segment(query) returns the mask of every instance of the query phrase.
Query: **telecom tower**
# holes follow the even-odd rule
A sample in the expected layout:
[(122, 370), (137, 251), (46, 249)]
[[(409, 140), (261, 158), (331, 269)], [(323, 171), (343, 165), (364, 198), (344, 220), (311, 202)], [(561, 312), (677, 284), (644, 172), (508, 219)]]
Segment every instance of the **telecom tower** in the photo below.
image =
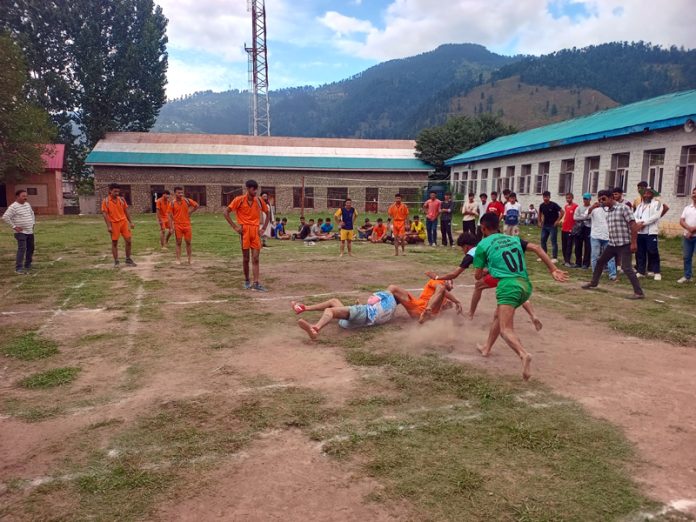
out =
[(268, 94), (268, 70), (266, 36), (266, 21), (265, 0), (248, 0), (247, 6), (252, 15), (252, 43), (251, 47), (244, 46), (249, 58), (249, 87), (251, 97), (250, 104), (249, 134), (254, 136), (263, 135), (270, 136), (270, 110)]

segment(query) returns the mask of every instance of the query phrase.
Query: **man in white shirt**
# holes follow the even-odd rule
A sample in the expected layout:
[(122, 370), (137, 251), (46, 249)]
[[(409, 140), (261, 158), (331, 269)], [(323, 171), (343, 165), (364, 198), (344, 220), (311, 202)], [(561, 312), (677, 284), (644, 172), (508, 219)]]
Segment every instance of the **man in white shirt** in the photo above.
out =
[(10, 205), (2, 217), (5, 222), (13, 229), (15, 238), (18, 245), (16, 257), (16, 274), (22, 274), (27, 273), (31, 268), (34, 250), (34, 236), (35, 216), (32, 207), (27, 201), (27, 190), (21, 189), (16, 191), (15, 196), (15, 202)]
[(511, 192), (505, 205), (504, 222), (504, 235), (519, 236), (519, 222), (521, 214), (521, 204), (517, 200), (516, 193)]
[(680, 226), (684, 229), (683, 240), (683, 248), (684, 276), (677, 281), (679, 283), (692, 282), (693, 255), (696, 249), (696, 186), (691, 192), (692, 203), (684, 208), (680, 220)]
[(661, 280), (659, 251), (658, 244), (659, 219), (662, 217), (662, 205), (658, 200), (654, 199), (655, 191), (651, 187), (647, 187), (644, 191), (642, 201), (636, 208), (634, 213), (638, 229), (636, 260), (637, 276), (642, 277), (646, 276), (646, 268), (648, 273), (653, 273), (656, 281)]
[(468, 232), (475, 234), (476, 230), (476, 221), (479, 216), (479, 206), (475, 201), (475, 194), (470, 192), (462, 208), (463, 220), (463, 233)]
[(487, 213), (489, 204), (488, 200), (488, 196), (485, 192), (479, 195), (480, 199), (480, 203), (478, 205), (477, 211), (478, 211), (476, 231), (476, 236), (479, 241), (482, 239), (482, 234), (479, 223), (482, 216)]
[[(591, 265), (593, 273), (599, 258), (609, 244), (609, 235), (608, 224), (606, 218), (606, 212), (602, 211), (589, 213), (591, 225), (590, 239), (591, 247)], [(607, 269), (609, 273), (609, 279), (616, 282), (617, 276), (617, 270), (615, 257), (607, 263)], [(589, 208), (600, 207), (600, 202), (597, 202)]]

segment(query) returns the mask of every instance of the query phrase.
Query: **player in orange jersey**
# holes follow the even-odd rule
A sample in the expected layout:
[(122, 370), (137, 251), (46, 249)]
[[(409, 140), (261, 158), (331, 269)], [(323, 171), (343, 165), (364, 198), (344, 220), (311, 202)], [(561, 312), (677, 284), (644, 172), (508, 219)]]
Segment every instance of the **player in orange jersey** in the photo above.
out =
[(399, 245), (401, 245), (402, 253), (405, 256), (406, 232), (406, 220), (409, 214), (408, 207), (402, 203), (402, 194), (395, 194), (395, 202), (388, 208), (388, 214), (392, 220), (392, 228), (394, 240), (395, 251), (395, 255), (399, 256)]
[[(246, 194), (236, 197), (225, 209), (224, 214), (225, 218), (232, 228), (240, 235), (243, 257), (243, 268), (245, 279), (244, 288), (264, 292), (268, 290), (259, 283), (260, 265), (260, 253), (262, 246), (261, 236), (260, 232), (268, 227), (270, 216), (269, 208), (265, 201), (257, 196), (258, 182), (249, 179), (246, 183)], [(253, 285), (250, 280), (249, 265), (251, 259), (253, 278)], [(236, 215), (238, 223), (234, 222), (230, 216), (233, 211)], [(261, 225), (261, 215), (265, 216), (264, 221)]]
[(156, 200), (156, 214), (160, 229), (160, 240), (161, 248), (166, 250), (168, 242), (172, 234), (169, 225), (169, 210), (171, 205), (170, 196), (170, 190), (164, 190), (162, 196)]
[(169, 223), (170, 233), (174, 233), (176, 240), (176, 255), (177, 263), (181, 264), (181, 250), (182, 238), (186, 243), (186, 248), (188, 263), (190, 266), (192, 251), (191, 247), (192, 233), (190, 215), (196, 211), (199, 206), (197, 202), (190, 198), (184, 197), (184, 192), (182, 187), (174, 187), (175, 199), (170, 203), (169, 214)]
[(119, 267), (118, 246), (119, 237), (122, 235), (125, 243), (125, 253), (126, 257), (125, 264), (128, 266), (137, 266), (131, 257), (131, 231), (134, 227), (128, 208), (128, 204), (124, 198), (120, 196), (120, 188), (118, 184), (110, 184), (108, 188), (110, 194), (102, 200), (101, 209), (109, 233), (112, 241), (112, 253), (114, 261), (114, 268)]
[(410, 292), (396, 285), (391, 285), (386, 289), (393, 294), (398, 303), (403, 305), (410, 317), (418, 320), (421, 324), (439, 314), (441, 310), (450, 307), (454, 305), (458, 314), (462, 314), (462, 307), (460, 302), (451, 292), (453, 285), (451, 281), (438, 281), (433, 279), (429, 279), (418, 297), (413, 296)]

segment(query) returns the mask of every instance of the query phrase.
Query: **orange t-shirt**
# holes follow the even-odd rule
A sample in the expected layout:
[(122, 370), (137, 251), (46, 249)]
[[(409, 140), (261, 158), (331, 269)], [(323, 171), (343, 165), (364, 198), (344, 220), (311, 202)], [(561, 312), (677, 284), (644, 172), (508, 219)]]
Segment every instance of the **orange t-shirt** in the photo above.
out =
[(196, 208), (199, 206), (197, 202), (189, 198), (183, 197), (180, 202), (175, 199), (171, 202), (170, 209), (173, 218), (174, 224), (182, 226), (190, 225), (189, 206)]
[(257, 197), (250, 203), (246, 194), (234, 198), (228, 206), (230, 210), (236, 213), (237, 219), (240, 225), (255, 226), (260, 226), (261, 220), (261, 214), (269, 212), (268, 206), (263, 199)]
[(444, 280), (438, 280), (430, 279), (424, 288), (421, 294), (418, 299), (423, 302), (427, 303), (435, 292), (438, 285), (446, 284)]
[(124, 221), (127, 219), (125, 209), (129, 207), (124, 198), (120, 196), (114, 199), (110, 196), (108, 196), (102, 200), (101, 211), (107, 213), (110, 222), (114, 223)]
[(404, 222), (409, 214), (408, 207), (403, 203), (400, 205), (392, 204), (388, 210), (388, 214), (394, 222)]
[(165, 222), (168, 220), (168, 216), (171, 205), (171, 201), (167, 200), (163, 197), (161, 197), (156, 200), (156, 207), (159, 220)]
[(384, 235), (386, 231), (386, 226), (383, 224), (379, 225), (378, 223), (373, 229), (373, 233), (377, 239), (381, 239)]

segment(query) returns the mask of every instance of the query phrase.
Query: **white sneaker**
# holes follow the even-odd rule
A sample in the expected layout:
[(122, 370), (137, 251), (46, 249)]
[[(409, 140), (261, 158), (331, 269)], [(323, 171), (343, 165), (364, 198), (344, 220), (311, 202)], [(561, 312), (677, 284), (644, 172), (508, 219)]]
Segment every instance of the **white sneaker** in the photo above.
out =
[(558, 259), (554, 258), (551, 260), (553, 264), (557, 264), (558, 263)]
[(686, 283), (690, 283), (692, 280), (688, 278), (684, 277), (682, 277), (676, 281), (680, 284)]
[(639, 278), (643, 278), (646, 277), (642, 274), (638, 272), (636, 272), (636, 277)]
[(654, 274), (654, 280), (657, 281), (661, 281), (662, 279), (662, 278), (661, 274), (657, 273), (658, 274)]
[(650, 277), (656, 276), (655, 275), (655, 273), (653, 272), (647, 272), (647, 276)]

